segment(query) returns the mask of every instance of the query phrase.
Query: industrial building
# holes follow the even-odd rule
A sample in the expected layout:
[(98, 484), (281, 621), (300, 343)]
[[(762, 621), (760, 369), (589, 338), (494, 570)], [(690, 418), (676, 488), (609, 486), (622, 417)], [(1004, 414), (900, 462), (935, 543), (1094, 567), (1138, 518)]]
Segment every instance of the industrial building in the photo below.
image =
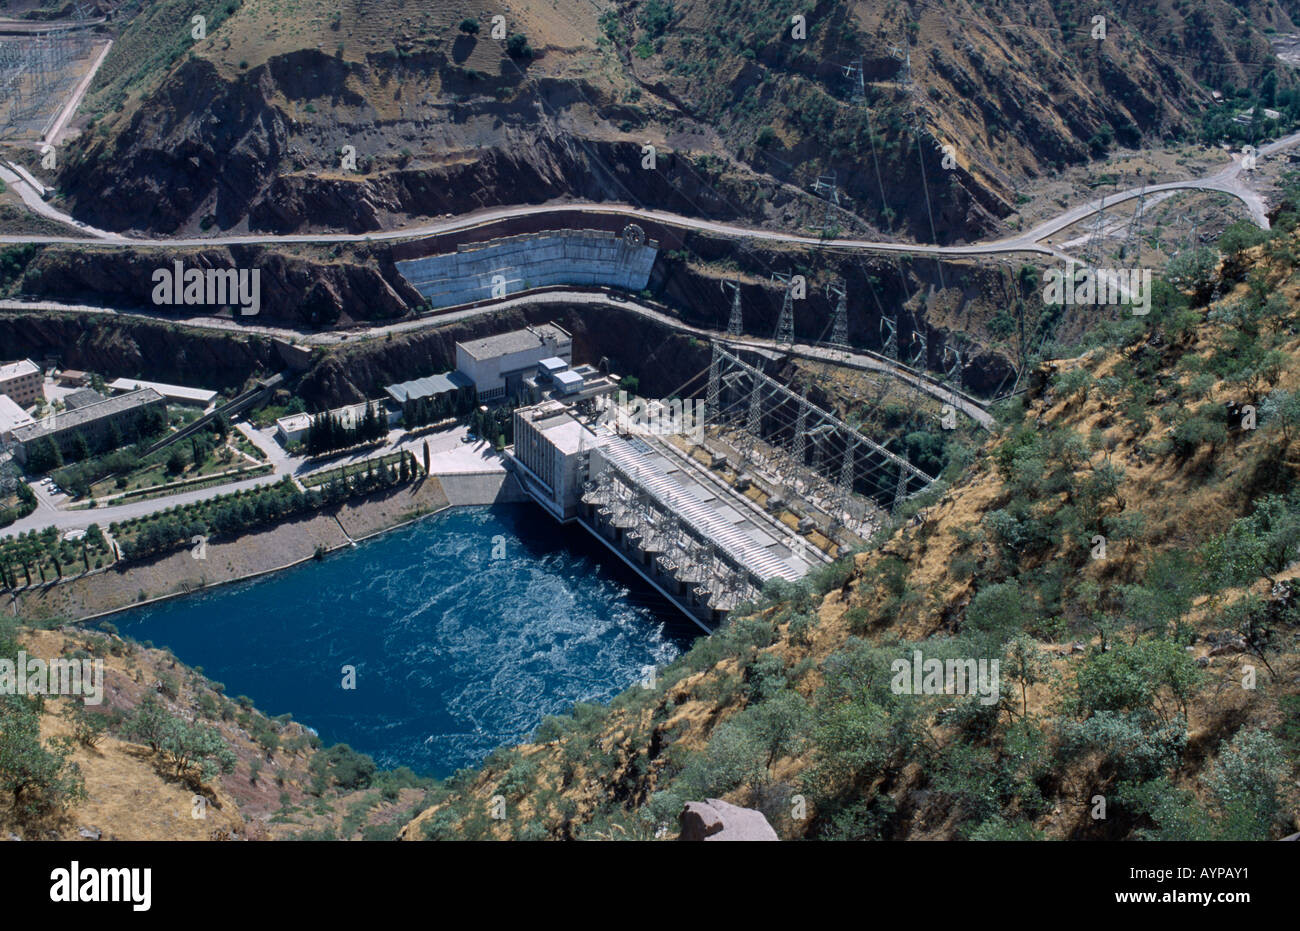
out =
[(9, 443), (13, 441), (13, 432), (16, 428), (26, 426), (34, 423), (33, 418), (21, 407), (6, 395), (0, 393), (0, 443)]
[(401, 409), (410, 402), (442, 398), (496, 402), (519, 397), (533, 404), (552, 397), (565, 397), (574, 400), (588, 398), (614, 390), (618, 378), (601, 372), (590, 365), (572, 366), (572, 336), (559, 325), (542, 324), (518, 330), (456, 344), (457, 370), (389, 385), (384, 390), (390, 403)]
[(524, 377), (534, 373), (538, 364), (544, 359), (555, 358), (567, 365), (572, 363), (572, 336), (556, 324), (542, 324), (515, 331), (456, 344), (457, 369), (473, 382), (481, 401), (501, 400), (521, 392)]
[(0, 365), (0, 395), (5, 395), (18, 405), (24, 407), (31, 406), (39, 399), (43, 399), (42, 378), (42, 371), (30, 358)]
[[(380, 418), (385, 420), (390, 428), (399, 425), (401, 416), (401, 410), (390, 407), (382, 402), (372, 400), (329, 410), (322, 413), (337, 418), (341, 425), (350, 429), (355, 428), (364, 417), (367, 409), (372, 406), (376, 408)], [(303, 412), (286, 416), (276, 420), (276, 435), (281, 444), (286, 446), (292, 443), (300, 443), (305, 440), (313, 418), (323, 414), (312, 414)]]
[(124, 437), (129, 438), (136, 434), (139, 421), (148, 411), (155, 409), (165, 418), (166, 404), (164, 398), (151, 388), (145, 388), (43, 418), (38, 422), (14, 429), (15, 457), (20, 463), (25, 462), (32, 444), (50, 438), (66, 455), (76, 435), (80, 434), (93, 447), (115, 427)]
[(180, 404), (189, 404), (205, 407), (212, 403), (218, 396), (218, 392), (212, 390), (127, 378), (119, 378), (107, 384), (107, 388), (117, 392), (127, 392), (144, 388), (151, 388), (168, 400)]
[(429, 376), (386, 386), (385, 392), (389, 399), (400, 408), (408, 402), (441, 397), (468, 394), (474, 387), (474, 380), (460, 371), (454, 370), (447, 373)]
[(89, 385), (91, 381), (90, 375), (86, 372), (80, 370), (66, 369), (59, 372), (56, 378), (59, 385), (66, 387), (85, 387)]
[(75, 410), (105, 400), (105, 396), (90, 388), (81, 388), (73, 391), (64, 396), (61, 400), (66, 409)]
[(507, 460), (528, 495), (560, 522), (578, 522), (690, 618), (706, 629), (716, 626), (737, 604), (754, 599), (769, 579), (797, 580), (825, 558), (790, 529), (712, 475), (699, 463), (657, 438), (619, 436), (594, 413), (553, 399), (515, 411), (513, 447), (506, 449)]
[(523, 377), (521, 382), (530, 403), (535, 404), (547, 399), (581, 400), (611, 393), (617, 389), (618, 377), (603, 373), (590, 365), (569, 366), (564, 360), (554, 357), (540, 360), (534, 373)]

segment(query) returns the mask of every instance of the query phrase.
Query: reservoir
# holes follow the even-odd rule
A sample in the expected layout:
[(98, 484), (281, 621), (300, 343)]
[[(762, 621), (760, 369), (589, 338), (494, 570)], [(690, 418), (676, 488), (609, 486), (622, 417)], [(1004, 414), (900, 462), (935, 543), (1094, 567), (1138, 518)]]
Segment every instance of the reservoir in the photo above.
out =
[[(294, 719), (316, 730), (326, 745), (341, 742), (373, 756), (382, 769), (406, 765), (422, 775), (445, 777), (461, 767), (476, 765), (494, 748), (526, 740), (544, 716), (565, 713), (578, 701), (603, 702), (640, 680), (645, 666), (668, 664), (699, 632), (638, 577), (578, 527), (562, 527), (531, 504), (451, 509), (289, 571), (122, 613), (112, 618), (123, 634), (169, 648), (187, 665), (203, 667), (206, 677), (224, 683), (227, 697), (246, 695), (268, 716), (291, 712)], [(356, 689), (343, 689), (344, 666), (355, 666)]]

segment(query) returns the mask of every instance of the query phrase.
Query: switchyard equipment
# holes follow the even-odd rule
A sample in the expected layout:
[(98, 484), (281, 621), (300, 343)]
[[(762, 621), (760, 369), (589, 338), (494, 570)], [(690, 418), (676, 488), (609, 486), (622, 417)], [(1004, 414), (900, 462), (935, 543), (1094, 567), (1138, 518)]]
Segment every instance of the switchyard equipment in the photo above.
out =
[[(934, 478), (886, 447), (755, 368), (714, 341), (706, 397), (706, 423), (719, 430), (744, 426), (735, 444), (741, 454), (777, 473), (778, 480), (793, 488), (800, 477), (832, 508), (844, 505), (862, 486), (879, 506), (893, 507), (932, 484)], [(757, 462), (759, 441), (786, 455), (786, 462)], [(816, 450), (811, 463), (807, 461), (810, 438)]]

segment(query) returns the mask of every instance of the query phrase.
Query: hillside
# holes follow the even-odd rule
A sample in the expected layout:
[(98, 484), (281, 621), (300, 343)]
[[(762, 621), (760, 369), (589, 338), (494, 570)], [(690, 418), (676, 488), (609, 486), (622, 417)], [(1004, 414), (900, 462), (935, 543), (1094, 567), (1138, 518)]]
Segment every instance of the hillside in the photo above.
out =
[(130, 840), (265, 840), (296, 837), (389, 839), (419, 805), (426, 782), (407, 771), (377, 772), (373, 761), (343, 745), (324, 749), (315, 734), (285, 715), (271, 719), (252, 707), (251, 699), (225, 696), (223, 686), (180, 663), (170, 652), (121, 638), (110, 624), (101, 631), (58, 626), (20, 629), (16, 641), (9, 621), (0, 625), (0, 655), (13, 658), (21, 648), (29, 657), (103, 661), (103, 703), (83, 705), (80, 699), (0, 696), (0, 836), (12, 840), (77, 839)]
[[(1292, 201), (1276, 218), (1273, 237), (1236, 230), (1219, 241), (1220, 264), (1202, 299), (1160, 283), (1150, 317), (1099, 321), (1082, 356), (1044, 365), (1026, 395), (1002, 407), (997, 435), (956, 455), (943, 486), (909, 509), (867, 549), (798, 585), (780, 586), (659, 674), (655, 688), (630, 690), (606, 707), (578, 706), (570, 716), (546, 719), (529, 745), (496, 751), (479, 770), (462, 772), (430, 794), (436, 802), (402, 830), (402, 838), (671, 838), (683, 802), (712, 796), (762, 810), (783, 838), (858, 839), (993, 838), (1106, 839), (1165, 838), (1266, 839), (1294, 832), (1300, 815), (1300, 592), (1300, 447), (1300, 341), (1295, 310), (1300, 293), (1300, 244)], [(899, 694), (891, 664), (916, 650), (931, 658), (1000, 660), (1002, 684), (993, 701), (951, 694)], [(505, 800), (505, 819), (489, 815), (497, 796)]]
[[(381, 229), (408, 218), (559, 199), (610, 200), (764, 224), (896, 232), (920, 240), (962, 241), (995, 231), (1016, 210), (1019, 190), (1033, 180), (1108, 154), (1113, 148), (1226, 138), (1247, 143), (1300, 117), (1293, 76), (1274, 57), (1267, 38), (1300, 20), (1295, 2), (1116, 3), (1108, 12), (1105, 40), (1094, 40), (1091, 9), (1022, 0), (1001, 3), (815, 4), (806, 11), (806, 38), (794, 39), (784, 4), (706, 0), (492, 5), (388, 0), (207, 3), (206, 37), (191, 37), (192, 5), (166, 1), (118, 8), (117, 42), (87, 99), (90, 126), (61, 161), (59, 194), (78, 217), (106, 228), (193, 233), (221, 230)], [(1243, 127), (1231, 118), (1254, 104), (1279, 108), (1283, 118)], [(840, 207), (829, 212), (814, 185), (834, 173)], [(640, 167), (647, 142), (659, 152), (655, 171)], [(505, 16), (505, 39), (491, 36), (494, 15)], [(355, 148), (356, 167), (344, 167), (345, 145)], [(1024, 82), (1025, 73), (1041, 74), (1041, 87)]]
[[(1300, 749), (1300, 581), (1300, 318), (1300, 240), (1294, 191), (1275, 215), (1272, 235), (1237, 225), (1220, 239), (1210, 269), (1199, 277), (1173, 269), (1184, 290), (1158, 282), (1149, 317), (1105, 317), (1083, 334), (1088, 342), (1037, 369), (1025, 394), (999, 408), (999, 428), (985, 442), (949, 438), (943, 483), (902, 511), (867, 547), (795, 585), (779, 585), (657, 675), (655, 684), (542, 723), (529, 745), (495, 750), (482, 766), (440, 782), (387, 772), (345, 747), (327, 748), (288, 716), (270, 718), (162, 650), (58, 622), (3, 634), (2, 653), (104, 659), (107, 701), (85, 714), (71, 714), (67, 700), (2, 699), (0, 829), (19, 837), (226, 838), (559, 838), (673, 837), (683, 802), (712, 796), (761, 809), (784, 838), (897, 839), (946, 838), (1270, 838), (1296, 830)], [(896, 689), (893, 663), (918, 651), (931, 658), (1000, 661), (997, 692), (913, 695)], [(802, 378), (845, 407), (859, 385), (805, 368)], [(206, 820), (189, 817), (195, 794), (208, 799)], [(888, 398), (879, 416), (891, 418), (907, 403)], [(506, 817), (491, 817), (498, 796)]]

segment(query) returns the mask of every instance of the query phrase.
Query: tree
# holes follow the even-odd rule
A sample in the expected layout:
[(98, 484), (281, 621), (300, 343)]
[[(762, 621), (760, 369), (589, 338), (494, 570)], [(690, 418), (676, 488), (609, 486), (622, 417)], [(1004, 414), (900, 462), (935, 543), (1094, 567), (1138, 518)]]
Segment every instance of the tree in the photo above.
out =
[(426, 438), (423, 443), (423, 454), (425, 474), (430, 474), (431, 468), (431, 464), (429, 444)]
[(531, 59), (534, 53), (525, 35), (521, 33), (515, 33), (508, 38), (507, 43), (507, 51), (511, 58), (526, 59)]
[(1284, 747), (1271, 735), (1260, 728), (1242, 728), (1232, 739), (1221, 744), (1219, 755), (1211, 765), (1204, 780), (1221, 809), (1220, 836), (1227, 840), (1260, 840), (1269, 838), (1282, 812), (1282, 801), (1279, 797), (1278, 784), (1288, 770)]
[(47, 473), (63, 465), (63, 458), (60, 450), (51, 437), (47, 436), (36, 440), (27, 451), (26, 467), (28, 472), (32, 474), (42, 474)]
[(973, 630), (990, 636), (999, 643), (1004, 642), (1010, 635), (1023, 629), (1034, 619), (1030, 601), (1021, 590), (1019, 584), (1014, 578), (1006, 582), (989, 585), (980, 590), (972, 599), (967, 609), (967, 622)]
[(1282, 431), (1284, 440), (1289, 444), (1291, 431), (1300, 423), (1300, 394), (1279, 389), (1270, 393), (1260, 407), (1260, 419), (1271, 427)]
[(459, 31), (468, 35), (477, 35), (481, 27), (476, 18), (464, 18), (459, 25)]
[(216, 729), (198, 722), (191, 723), (170, 716), (163, 727), (160, 743), (160, 748), (166, 760), (172, 765), (177, 776), (186, 776), (193, 768), (202, 780), (211, 779), (219, 773), (228, 773), (234, 770), (236, 759)]
[(39, 817), (86, 797), (84, 781), (76, 764), (70, 760), (72, 748), (69, 738), (53, 738), (43, 743), (40, 736), (41, 715), (37, 701), (26, 697), (0, 696), (0, 790), (10, 793), (16, 815), (25, 820)]
[(81, 431), (74, 431), (71, 442), (71, 456), (74, 461), (82, 461), (90, 457), (90, 448), (85, 436)]
[(1006, 644), (1002, 667), (1010, 678), (1019, 682), (1022, 696), (1022, 715), (1027, 715), (1027, 688), (1043, 680), (1051, 671), (1051, 664), (1033, 639), (1023, 633), (1018, 633)]
[(1166, 268), (1165, 277), (1178, 288), (1191, 291), (1196, 302), (1203, 303), (1209, 299), (1218, 263), (1217, 251), (1206, 247), (1198, 247), (1190, 250), (1185, 250), (1170, 260)]
[(156, 753), (162, 745), (170, 717), (161, 704), (153, 695), (148, 695), (137, 707), (135, 714), (127, 723), (125, 733), (131, 739), (147, 744)]
[(174, 475), (178, 475), (183, 472), (186, 466), (186, 461), (184, 455), (179, 448), (174, 447), (166, 463), (166, 469), (169, 474)]

